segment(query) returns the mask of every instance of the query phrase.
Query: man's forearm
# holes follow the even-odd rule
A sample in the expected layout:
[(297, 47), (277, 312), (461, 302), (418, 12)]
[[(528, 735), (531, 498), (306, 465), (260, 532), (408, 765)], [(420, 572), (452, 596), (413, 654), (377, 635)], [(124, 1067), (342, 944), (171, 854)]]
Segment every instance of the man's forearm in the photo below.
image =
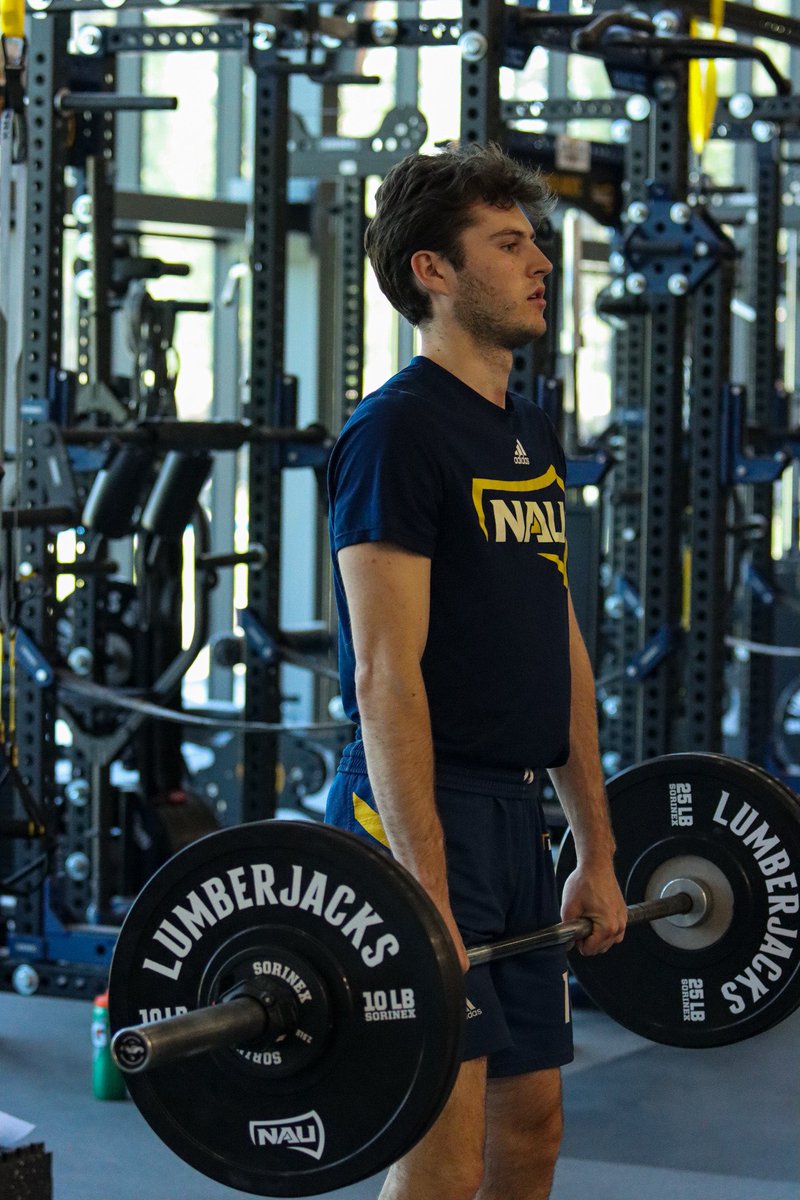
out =
[(398, 670), (396, 666), (358, 672), (357, 694), (363, 739), (372, 790), (394, 857), (413, 874), (439, 904), (447, 897), (444, 839), (435, 804), (434, 761), (428, 705), (421, 672)]
[(590, 760), (581, 746), (575, 746), (568, 761), (563, 767), (551, 769), (549, 773), (570, 826), (579, 860), (588, 860), (596, 858), (613, 859), (615, 845), (604, 791), (596, 787)]
[(579, 943), (579, 951), (583, 956), (603, 952), (623, 938), (627, 919), (625, 903), (615, 876), (613, 863), (614, 843), (609, 816), (599, 752), (594, 679), (590, 661), (570, 602), (569, 608), (571, 689), (570, 756), (564, 766), (549, 771), (571, 826), (577, 857), (577, 866), (564, 883), (561, 910), (564, 921), (580, 916), (589, 917), (593, 926), (590, 936)]
[(443, 833), (435, 802), (434, 761), (428, 704), (421, 673), (415, 664), (408, 664), (405, 672), (397, 663), (369, 671), (359, 668), (357, 679), (357, 696), (369, 777), (376, 803), (392, 852), (397, 860), (412, 873), (438, 908), (450, 932), (463, 970), (469, 969), (466, 952), (450, 906)]
[(569, 759), (564, 766), (550, 769), (549, 773), (570, 825), (579, 859), (609, 858), (613, 856), (614, 842), (610, 822), (599, 753), (594, 680), (590, 662), (582, 639), (576, 629), (572, 630), (570, 659), (572, 680)]

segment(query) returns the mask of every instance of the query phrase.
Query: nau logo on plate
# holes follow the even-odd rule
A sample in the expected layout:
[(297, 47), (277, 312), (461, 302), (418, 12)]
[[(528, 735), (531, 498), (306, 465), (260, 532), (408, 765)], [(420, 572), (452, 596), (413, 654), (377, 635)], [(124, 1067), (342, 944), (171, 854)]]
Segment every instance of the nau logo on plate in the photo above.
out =
[(321, 1119), (314, 1110), (295, 1117), (282, 1118), (273, 1120), (251, 1121), (249, 1125), (251, 1141), (257, 1146), (278, 1146), (303, 1153), (317, 1160), (322, 1157), (325, 1144), (325, 1132)]

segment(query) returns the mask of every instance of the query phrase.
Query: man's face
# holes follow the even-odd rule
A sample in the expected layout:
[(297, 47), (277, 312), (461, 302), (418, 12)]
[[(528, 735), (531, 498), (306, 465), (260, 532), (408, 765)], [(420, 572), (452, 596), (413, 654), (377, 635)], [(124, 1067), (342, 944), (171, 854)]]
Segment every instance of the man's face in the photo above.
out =
[(453, 297), (453, 314), (460, 325), (480, 344), (488, 348), (517, 349), (539, 337), (546, 331), (544, 289), (544, 279), (552, 269), (552, 264), (536, 244), (532, 225), (518, 206), (506, 210), (482, 203), (474, 205), (475, 222), (460, 235), (465, 265), (456, 272), (456, 291)]

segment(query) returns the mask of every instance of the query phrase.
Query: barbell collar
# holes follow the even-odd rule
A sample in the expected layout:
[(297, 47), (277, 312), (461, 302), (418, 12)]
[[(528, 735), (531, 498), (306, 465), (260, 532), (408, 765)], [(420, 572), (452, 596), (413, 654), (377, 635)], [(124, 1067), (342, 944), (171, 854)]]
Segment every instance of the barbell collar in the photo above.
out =
[[(467, 949), (467, 956), (471, 967), (531, 950), (560, 945), (572, 945), (591, 936), (594, 926), (590, 918), (576, 918), (530, 933), (517, 935), (492, 943)], [(689, 892), (682, 892), (627, 907), (629, 926), (691, 912), (695, 906), (695, 901)]]
[(713, 901), (710, 891), (698, 880), (687, 878), (680, 878), (669, 881), (662, 889), (660, 893), (661, 899), (681, 893), (686, 893), (692, 899), (692, 907), (682, 914), (674, 914), (671, 918), (672, 924), (679, 927), (690, 927), (703, 923), (711, 915), (713, 908)]
[(112, 1041), (112, 1056), (119, 1067), (125, 1074), (135, 1074), (181, 1058), (255, 1041), (266, 1036), (270, 1025), (268, 1010), (256, 996), (242, 995), (222, 1004), (204, 1007), (191, 1012), (142, 1025), (120, 1029)]

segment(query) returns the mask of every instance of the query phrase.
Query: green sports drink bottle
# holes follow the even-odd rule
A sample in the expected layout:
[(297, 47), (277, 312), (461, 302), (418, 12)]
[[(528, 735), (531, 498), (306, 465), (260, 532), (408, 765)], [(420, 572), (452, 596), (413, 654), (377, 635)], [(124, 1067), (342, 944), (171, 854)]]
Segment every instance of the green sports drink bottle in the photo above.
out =
[(108, 1004), (108, 992), (95, 996), (92, 1018), (91, 1036), (93, 1052), (92, 1073), (92, 1088), (94, 1097), (101, 1100), (112, 1100), (125, 1099), (126, 1089), (124, 1077), (111, 1056)]

